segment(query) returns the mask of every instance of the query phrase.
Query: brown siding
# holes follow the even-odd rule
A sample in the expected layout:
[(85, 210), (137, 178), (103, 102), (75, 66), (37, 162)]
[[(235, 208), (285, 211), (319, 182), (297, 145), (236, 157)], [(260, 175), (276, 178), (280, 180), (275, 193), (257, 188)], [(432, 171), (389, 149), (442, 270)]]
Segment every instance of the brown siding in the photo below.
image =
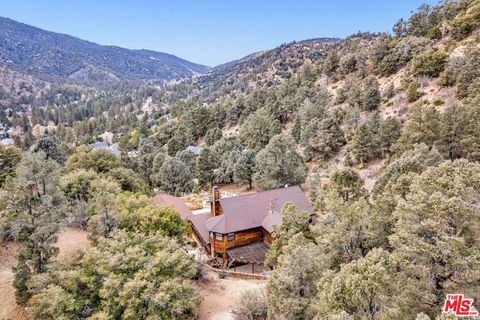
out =
[(231, 241), (227, 241), (226, 248), (230, 248), (248, 244), (254, 242), (260, 241), (263, 237), (263, 233), (262, 228), (254, 228), (256, 229), (252, 229), (238, 232), (235, 233), (235, 239)]
[(238, 232), (235, 233), (235, 239), (231, 241), (227, 241), (227, 234), (223, 235), (223, 240), (221, 241), (215, 239), (215, 235), (209, 239), (213, 244), (215, 252), (222, 253), (226, 258), (226, 250), (230, 248), (236, 247), (248, 244), (255, 242), (262, 241), (263, 237), (263, 228), (256, 228), (252, 229)]
[(268, 242), (271, 246), (273, 240), (272, 236), (268, 231), (264, 230), (263, 231), (264, 237), (264, 241)]

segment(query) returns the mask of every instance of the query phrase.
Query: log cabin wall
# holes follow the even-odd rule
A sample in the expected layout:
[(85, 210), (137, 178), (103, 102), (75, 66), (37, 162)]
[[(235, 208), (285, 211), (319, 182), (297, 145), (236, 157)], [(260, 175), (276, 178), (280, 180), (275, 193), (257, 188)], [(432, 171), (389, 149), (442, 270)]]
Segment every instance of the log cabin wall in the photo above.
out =
[(255, 242), (261, 241), (263, 238), (263, 229), (261, 228), (255, 228), (253, 229), (247, 230), (234, 233), (234, 240), (227, 241), (226, 244), (226, 249), (240, 246)]
[(213, 245), (214, 251), (218, 253), (226, 254), (227, 249), (244, 245), (263, 240), (263, 228), (262, 227), (241, 231), (233, 233), (233, 240), (228, 240), (230, 234), (222, 234), (222, 240), (216, 238), (219, 234), (211, 233), (210, 236), (210, 240)]
[(269, 232), (264, 229), (263, 228), (264, 241), (265, 241), (269, 244), (271, 245), (273, 240), (272, 236)]

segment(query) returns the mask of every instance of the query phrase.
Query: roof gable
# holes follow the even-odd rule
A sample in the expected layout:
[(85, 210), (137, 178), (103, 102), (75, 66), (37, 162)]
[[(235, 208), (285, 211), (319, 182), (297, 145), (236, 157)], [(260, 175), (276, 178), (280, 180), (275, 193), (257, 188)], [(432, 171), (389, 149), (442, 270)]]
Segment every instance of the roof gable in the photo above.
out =
[(259, 227), (263, 226), (269, 232), (273, 232), (273, 225), (277, 224), (281, 222), (281, 210), (285, 204), (291, 202), (300, 210), (309, 212), (313, 211), (312, 205), (298, 185), (269, 191), (227, 198), (222, 198), (219, 200), (223, 210), (224, 214), (220, 216), (212, 217), (205, 222), (207, 229), (212, 232), (225, 233), (235, 232)]

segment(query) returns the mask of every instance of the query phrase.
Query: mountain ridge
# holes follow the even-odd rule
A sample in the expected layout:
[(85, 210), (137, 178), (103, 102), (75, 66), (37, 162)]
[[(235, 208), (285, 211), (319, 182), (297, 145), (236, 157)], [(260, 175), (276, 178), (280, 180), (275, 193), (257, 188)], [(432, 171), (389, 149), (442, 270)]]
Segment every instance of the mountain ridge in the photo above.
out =
[(56, 76), (76, 80), (167, 80), (187, 77), (206, 71), (208, 67), (185, 60), (171, 54), (144, 49), (133, 50), (111, 45), (102, 45), (65, 34), (48, 31), (4, 17), (0, 17), (0, 63), (34, 75), (47, 76)]

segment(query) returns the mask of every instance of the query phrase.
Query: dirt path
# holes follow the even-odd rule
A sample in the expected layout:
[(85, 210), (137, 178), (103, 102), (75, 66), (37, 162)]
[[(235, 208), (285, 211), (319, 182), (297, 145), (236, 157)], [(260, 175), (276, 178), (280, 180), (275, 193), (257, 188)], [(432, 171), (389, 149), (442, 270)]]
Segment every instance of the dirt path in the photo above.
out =
[[(16, 262), (15, 256), (17, 249), (17, 245), (13, 241), (3, 246), (0, 246), (0, 320), (29, 320), (28, 315), (24, 308), (16, 304), (14, 290), (12, 286), (12, 282), (14, 277), (12, 269)], [(86, 231), (73, 228), (66, 228), (59, 233), (57, 242), (60, 252), (57, 259), (61, 261), (65, 260), (78, 250), (86, 250), (90, 245), (88, 240)]]
[(229, 320), (233, 319), (233, 315), (231, 312), (240, 299), (242, 293), (249, 289), (262, 288), (266, 286), (266, 281), (258, 280), (247, 280), (231, 278), (223, 279), (219, 279), (217, 274), (209, 271), (208, 276), (208, 280), (197, 285), (200, 293), (203, 298), (199, 311), (201, 320)]

